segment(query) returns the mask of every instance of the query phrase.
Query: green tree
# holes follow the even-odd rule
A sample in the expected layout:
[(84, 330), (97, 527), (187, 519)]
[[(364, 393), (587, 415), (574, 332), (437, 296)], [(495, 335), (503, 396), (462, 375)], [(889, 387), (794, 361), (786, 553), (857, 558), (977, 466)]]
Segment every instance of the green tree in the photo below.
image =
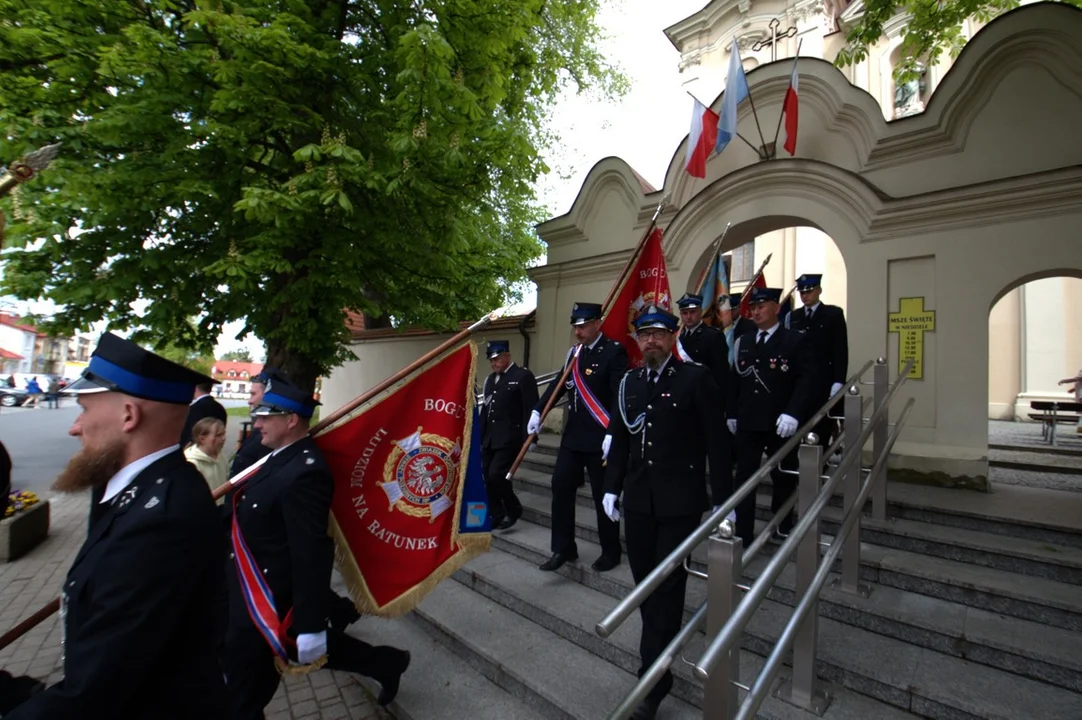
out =
[(235, 350), (224, 353), (221, 359), (223, 360), (240, 362), (251, 363), (252, 359), (250, 352), (246, 349), (242, 349), (238, 350)]
[(215, 361), (214, 356), (191, 348), (180, 347), (172, 343), (164, 343), (154, 347), (154, 351), (169, 360), (209, 376)]
[(24, 250), (8, 254), (1, 290), (26, 298), (46, 296), (64, 306), (53, 320), (61, 327), (85, 327), (100, 320), (136, 329), (133, 339), (208, 349), (226, 322), (240, 318), (267, 346), (267, 360), (310, 388), (318, 376), (348, 357), (345, 309), (406, 325), (445, 327), (503, 304), (540, 246), (532, 227), (542, 216), (532, 188), (546, 168), (540, 154), (554, 139), (544, 122), (559, 93), (570, 87), (604, 96), (622, 91), (624, 80), (598, 53), (597, 0), (414, 0), (0, 0), (0, 157), (9, 158), (50, 141), (64, 142), (60, 157), (41, 180), (21, 187), (8, 205), (8, 242)]
[[(834, 61), (841, 67), (865, 60), (869, 48), (884, 38), (884, 25), (899, 14), (909, 15), (903, 42), (903, 60), (895, 69), (895, 77), (899, 80), (913, 79), (919, 73), (918, 62), (923, 62), (929, 66), (935, 64), (945, 51), (952, 58), (956, 58), (966, 42), (962, 26), (966, 19), (973, 18), (981, 22), (988, 22), (1005, 12), (1019, 6), (1018, 0), (943, 0), (937, 3), (925, 0), (865, 0), (862, 14), (854, 24), (845, 29), (847, 44)], [(1082, 0), (1062, 0), (1070, 4), (1082, 7)]]

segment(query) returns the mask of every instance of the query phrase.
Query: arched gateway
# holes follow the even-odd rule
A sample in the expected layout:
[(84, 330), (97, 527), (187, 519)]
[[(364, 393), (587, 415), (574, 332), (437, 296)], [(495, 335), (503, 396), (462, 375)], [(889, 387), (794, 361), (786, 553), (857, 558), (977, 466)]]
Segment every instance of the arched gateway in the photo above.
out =
[[(879, 105), (829, 64), (815, 59), (800, 60), (800, 122), (798, 157), (761, 161), (748, 146), (735, 142), (708, 162), (706, 180), (696, 180), (683, 172), (684, 144), (675, 150), (662, 191), (651, 191), (621, 159), (609, 158), (594, 166), (569, 214), (542, 223), (538, 231), (549, 247), (548, 264), (530, 272), (538, 287), (535, 367), (543, 371), (560, 365), (568, 340), (566, 316), (573, 300), (604, 297), (664, 193), (671, 203), (661, 217), (672, 287), (681, 289), (693, 282), (704, 254), (728, 222), (732, 224), (723, 249), (736, 247), (763, 233), (791, 226), (813, 226), (830, 235), (844, 259), (851, 357), (857, 362), (884, 355), (897, 373), (899, 333), (889, 333), (890, 319), (934, 310), (934, 332), (922, 333), (923, 378), (909, 381), (902, 392), (918, 401), (897, 450), (896, 466), (920, 473), (925, 480), (987, 488), (988, 311), (1004, 290), (1028, 278), (1077, 273), (1082, 264), (1082, 24), (1082, 11), (1062, 5), (1041, 3), (1010, 12), (975, 35), (920, 114), (886, 123)], [(792, 65), (787, 61), (760, 66), (747, 75), (763, 127), (776, 122)], [(750, 107), (745, 103), (739, 118), (741, 132), (750, 138), (755, 132)]]

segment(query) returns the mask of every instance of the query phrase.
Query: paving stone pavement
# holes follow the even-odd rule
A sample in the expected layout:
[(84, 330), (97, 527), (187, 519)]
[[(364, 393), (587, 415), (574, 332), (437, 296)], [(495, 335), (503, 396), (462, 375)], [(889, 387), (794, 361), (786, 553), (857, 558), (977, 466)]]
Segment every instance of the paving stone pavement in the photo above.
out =
[[(53, 495), (50, 499), (51, 526), (48, 538), (27, 555), (13, 562), (0, 565), (0, 633), (5, 632), (57, 597), (67, 572), (85, 537), (88, 495)], [(291, 676), (284, 680), (266, 711), (267, 720), (394, 720), (394, 716), (377, 705), (369, 691), (352, 674), (326, 670), (321, 670), (304, 676)], [(55, 614), (0, 652), (0, 668), (17, 675), (28, 674), (52, 684), (62, 679), (59, 616)]]

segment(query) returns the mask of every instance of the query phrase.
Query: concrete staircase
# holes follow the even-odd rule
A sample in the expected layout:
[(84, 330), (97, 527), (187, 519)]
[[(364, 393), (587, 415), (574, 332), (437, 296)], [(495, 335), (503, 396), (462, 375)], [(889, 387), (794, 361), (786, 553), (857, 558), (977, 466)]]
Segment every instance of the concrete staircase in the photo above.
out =
[[(873, 589), (865, 599), (828, 587), (820, 599), (819, 674), (833, 698), (824, 718), (1029, 718), (1079, 720), (1082, 708), (1082, 494), (1010, 487), (988, 494), (899, 485), (888, 487), (891, 520), (863, 522), (861, 579)], [(627, 563), (600, 575), (588, 567), (600, 553), (591, 499), (586, 488), (579, 489), (576, 531), (581, 560), (550, 574), (536, 569), (549, 555), (550, 479), (558, 437), (545, 436), (519, 472), (517, 491), (525, 507), (523, 519), (511, 530), (495, 533), (492, 552), (475, 560), (430, 594), (410, 616), (393, 621), (365, 618), (353, 630), (369, 641), (411, 648), (415, 660), (392, 709), (398, 717), (419, 720), (450, 718), (565, 718), (603, 720), (635, 683), (639, 626), (637, 613), (607, 641), (594, 634), (593, 627), (633, 585)], [(742, 637), (741, 680), (752, 678), (783, 629), (794, 601), (794, 572), (790, 564)], [(678, 663), (673, 695), (661, 706), (660, 718), (702, 718), (703, 695), (688, 666)], [(814, 716), (771, 697), (759, 712), (763, 718), (810, 718)], [(705, 598), (705, 583), (689, 577), (686, 613), (689, 617)], [(827, 541), (841, 519), (840, 500), (824, 516), (822, 530)], [(701, 633), (686, 653), (690, 660), (700, 656), (705, 640)], [(765, 523), (769, 502), (765, 487), (758, 498), (760, 519)], [(745, 571), (753, 580), (768, 559), (761, 556)], [(704, 570), (701, 548), (692, 559)]]

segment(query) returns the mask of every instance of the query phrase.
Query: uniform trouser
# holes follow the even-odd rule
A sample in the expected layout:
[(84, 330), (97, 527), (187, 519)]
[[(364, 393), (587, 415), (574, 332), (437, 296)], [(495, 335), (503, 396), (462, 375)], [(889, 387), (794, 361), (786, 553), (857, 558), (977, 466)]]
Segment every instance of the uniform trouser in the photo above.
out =
[[(701, 514), (668, 518), (658, 518), (651, 514), (625, 512), (625, 530), (629, 562), (634, 581), (638, 584), (663, 560), (698, 527), (702, 519)], [(644, 674), (681, 629), (683, 619), (687, 573), (679, 565), (673, 572), (641, 605), (642, 631), (640, 642), (641, 665), (638, 671), (639, 678)], [(673, 680), (671, 672), (667, 672), (647, 697), (656, 705), (671, 691)]]
[[(239, 628), (232, 628), (226, 640), (223, 667), (226, 677), (231, 720), (264, 720), (263, 710), (271, 701), (278, 687), (281, 677), (276, 667), (272, 650), (252, 624)], [(395, 649), (383, 646), (375, 647), (330, 627), (327, 631), (327, 663), (323, 668), (351, 672), (380, 679), (381, 671), (395, 666)]]
[[(740, 486), (758, 470), (762, 463), (764, 454), (768, 457), (777, 451), (787, 440), (778, 436), (775, 431), (743, 431), (739, 427), (736, 435), (737, 457), (736, 488)], [(742, 500), (737, 509), (736, 534), (743, 540), (745, 549), (750, 545), (754, 537), (755, 505), (756, 492), (752, 492)], [(797, 476), (780, 472), (779, 467), (770, 472), (773, 486), (771, 505), (771, 510), (774, 514), (786, 501), (795, 490), (797, 485)], [(780, 469), (796, 471), (798, 467), (797, 451), (795, 449), (782, 460)], [(778, 529), (783, 533), (789, 533), (794, 523), (794, 513), (791, 512), (781, 523)]]
[(552, 480), (552, 530), (551, 549), (553, 553), (569, 553), (577, 550), (575, 539), (575, 513), (577, 489), (581, 483), (584, 469), (588, 472), (594, 502), (602, 554), (617, 562), (622, 556), (619, 534), (619, 522), (612, 522), (605, 513), (602, 504), (604, 493), (604, 469), (601, 451), (593, 452), (574, 451), (561, 447), (558, 452)]
[(489, 513), (494, 525), (506, 516), (517, 518), (522, 515), (522, 505), (514, 492), (512, 483), (506, 476), (514, 462), (520, 448), (482, 449), (482, 462), (489, 505)]

